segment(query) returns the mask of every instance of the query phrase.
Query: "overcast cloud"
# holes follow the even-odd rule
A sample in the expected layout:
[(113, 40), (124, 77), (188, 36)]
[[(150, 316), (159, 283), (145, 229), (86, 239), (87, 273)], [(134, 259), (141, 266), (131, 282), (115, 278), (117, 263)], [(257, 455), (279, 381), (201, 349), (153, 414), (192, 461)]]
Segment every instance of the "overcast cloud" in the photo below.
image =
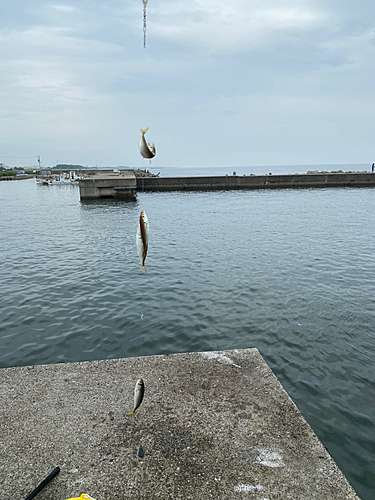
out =
[[(52, 2), (16, 0), (2, 8), (0, 39), (1, 70), (0, 77), (0, 161), (10, 165), (32, 164), (40, 154), (43, 164), (53, 166), (56, 162), (106, 166), (128, 165), (142, 168), (144, 164), (138, 152), (139, 129), (149, 127), (148, 138), (158, 147), (153, 166), (236, 166), (253, 165), (369, 163), (375, 161), (374, 138), (374, 119), (375, 3), (371, 1), (346, 2), (335, 0), (241, 0), (231, 3), (226, 0), (149, 0), (147, 8), (147, 48), (143, 50), (142, 1), (110, 1)], [(31, 160), (11, 157), (36, 157)]]

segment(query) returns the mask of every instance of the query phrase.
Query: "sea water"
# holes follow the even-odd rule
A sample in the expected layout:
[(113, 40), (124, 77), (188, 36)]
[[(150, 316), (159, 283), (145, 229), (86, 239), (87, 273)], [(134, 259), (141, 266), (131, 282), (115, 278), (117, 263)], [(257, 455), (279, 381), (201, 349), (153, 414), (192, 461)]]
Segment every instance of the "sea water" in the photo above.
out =
[[(257, 347), (321, 440), (363, 500), (375, 498), (375, 292), (375, 189), (354, 188), (204, 192), (138, 193), (136, 201), (104, 200), (80, 202), (78, 186), (37, 186), (34, 179), (0, 183), (0, 307), (0, 367), (101, 359), (168, 353)], [(149, 253), (146, 260), (147, 274), (139, 272), (140, 262), (136, 252), (135, 237), (141, 209), (146, 211), (150, 225)]]

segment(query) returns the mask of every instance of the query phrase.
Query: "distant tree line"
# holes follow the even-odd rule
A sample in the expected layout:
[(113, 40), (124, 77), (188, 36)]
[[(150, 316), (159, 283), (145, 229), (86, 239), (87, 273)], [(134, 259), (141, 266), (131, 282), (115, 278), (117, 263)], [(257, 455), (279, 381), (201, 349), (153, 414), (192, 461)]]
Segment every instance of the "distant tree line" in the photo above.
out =
[(69, 170), (79, 170), (84, 168), (83, 165), (67, 164), (58, 164), (55, 166), (51, 168), (53, 169), (57, 169), (64, 170), (68, 169)]

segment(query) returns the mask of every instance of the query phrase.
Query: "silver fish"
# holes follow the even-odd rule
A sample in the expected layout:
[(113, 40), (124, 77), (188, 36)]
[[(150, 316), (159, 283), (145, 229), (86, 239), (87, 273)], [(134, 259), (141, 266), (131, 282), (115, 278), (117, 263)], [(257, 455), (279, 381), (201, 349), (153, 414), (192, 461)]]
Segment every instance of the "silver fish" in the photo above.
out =
[(149, 127), (144, 130), (140, 129), (142, 135), (141, 136), (139, 143), (139, 150), (142, 157), (148, 159), (154, 158), (156, 154), (156, 150), (155, 145), (151, 143), (147, 143), (145, 137), (146, 132), (149, 130)]
[(134, 396), (134, 407), (133, 411), (128, 414), (132, 416), (130, 417), (133, 418), (136, 410), (141, 404), (143, 399), (144, 393), (144, 383), (141, 377), (136, 383), (135, 387)]
[(149, 225), (146, 213), (142, 209), (140, 216), (137, 232), (136, 239), (137, 252), (140, 258), (141, 262), (140, 271), (145, 270), (143, 271), (147, 272), (145, 265), (145, 260), (147, 255), (148, 247), (148, 237)]

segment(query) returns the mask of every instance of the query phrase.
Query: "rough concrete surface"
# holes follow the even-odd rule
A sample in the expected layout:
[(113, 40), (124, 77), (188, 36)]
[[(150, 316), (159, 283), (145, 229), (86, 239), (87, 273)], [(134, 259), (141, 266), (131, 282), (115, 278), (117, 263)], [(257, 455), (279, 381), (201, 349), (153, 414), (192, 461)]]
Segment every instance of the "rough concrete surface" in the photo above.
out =
[[(0, 369), (0, 499), (22, 500), (58, 465), (62, 470), (38, 496), (36, 500), (63, 500), (86, 493), (97, 500), (134, 499), (216, 499), (287, 500), (312, 499), (337, 500), (358, 498), (354, 491), (256, 349), (245, 350), (181, 354), (89, 362)], [(128, 414), (132, 409), (135, 383), (140, 376), (146, 385), (144, 401), (132, 420)], [(143, 458), (139, 458), (139, 447), (145, 452)]]

